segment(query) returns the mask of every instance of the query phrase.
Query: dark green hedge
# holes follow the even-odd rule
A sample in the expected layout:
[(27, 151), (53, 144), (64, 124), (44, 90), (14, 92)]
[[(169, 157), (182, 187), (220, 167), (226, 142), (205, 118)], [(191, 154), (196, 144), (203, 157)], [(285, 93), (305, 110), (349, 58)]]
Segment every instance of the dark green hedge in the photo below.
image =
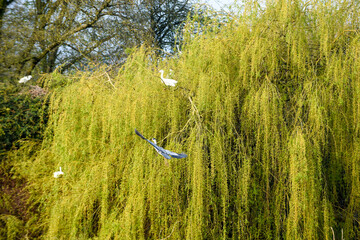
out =
[(30, 94), (26, 87), (19, 87), (0, 85), (0, 155), (14, 147), (16, 148), (18, 140), (23, 139), (41, 139), (47, 120), (47, 113), (46, 115), (47, 108), (46, 97), (42, 96), (36, 97)]

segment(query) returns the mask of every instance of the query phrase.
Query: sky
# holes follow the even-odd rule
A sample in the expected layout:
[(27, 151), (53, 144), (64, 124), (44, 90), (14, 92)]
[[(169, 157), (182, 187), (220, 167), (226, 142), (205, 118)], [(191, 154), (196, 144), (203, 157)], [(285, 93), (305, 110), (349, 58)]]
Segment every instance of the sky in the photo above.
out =
[(223, 9), (225, 10), (227, 5), (233, 4), (236, 1), (234, 0), (201, 0), (202, 3), (206, 3), (210, 5), (217, 10), (221, 10)]

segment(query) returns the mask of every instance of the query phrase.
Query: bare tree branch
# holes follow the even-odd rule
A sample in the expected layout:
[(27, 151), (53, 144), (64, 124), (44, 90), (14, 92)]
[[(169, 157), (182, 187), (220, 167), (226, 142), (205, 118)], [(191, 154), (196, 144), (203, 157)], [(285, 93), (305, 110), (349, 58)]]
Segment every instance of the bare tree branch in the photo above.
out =
[(94, 17), (87, 22), (86, 22), (82, 24), (76, 28), (69, 31), (62, 35), (58, 40), (53, 42), (46, 47), (42, 52), (35, 56), (33, 56), (26, 58), (20, 62), (21, 66), (21, 70), (27, 62), (30, 62), (30, 66), (28, 68), (25, 73), (25, 75), (31, 74), (32, 71), (39, 62), (51, 51), (65, 42), (69, 37), (74, 35), (74, 34), (90, 27), (96, 23), (102, 16), (104, 16), (102, 13), (104, 10), (109, 4), (111, 0), (106, 0), (102, 5), (97, 11)]

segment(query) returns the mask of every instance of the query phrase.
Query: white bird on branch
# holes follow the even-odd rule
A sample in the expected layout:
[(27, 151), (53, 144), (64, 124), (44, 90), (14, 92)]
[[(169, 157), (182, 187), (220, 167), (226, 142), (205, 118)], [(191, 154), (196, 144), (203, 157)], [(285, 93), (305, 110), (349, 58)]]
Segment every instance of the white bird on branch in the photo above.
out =
[(19, 82), (20, 83), (25, 83), (29, 81), (32, 77), (33, 76), (29, 75), (27, 76), (26, 76), (20, 79)]
[(54, 178), (59, 178), (63, 176), (64, 175), (64, 171), (63, 173), (60, 166), (60, 171), (54, 172)]
[(159, 72), (161, 73), (161, 77), (162, 81), (166, 84), (164, 85), (175, 87), (175, 86), (177, 82), (176, 80), (164, 78), (163, 76), (164, 72), (164, 70), (160, 70)]

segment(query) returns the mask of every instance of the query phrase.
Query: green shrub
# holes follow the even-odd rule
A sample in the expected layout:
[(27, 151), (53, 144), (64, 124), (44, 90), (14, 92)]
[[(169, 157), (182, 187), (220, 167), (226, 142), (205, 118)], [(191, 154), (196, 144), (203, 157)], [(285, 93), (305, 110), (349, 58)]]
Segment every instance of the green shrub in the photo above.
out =
[[(45, 91), (38, 86), (25, 85), (17, 86), (2, 84), (0, 88), (0, 185), (0, 239), (18, 239), (22, 238), (26, 235), (38, 234), (36, 232), (36, 226), (31, 225), (31, 221), (36, 216), (32, 210), (36, 210), (36, 208), (28, 208), (32, 205), (28, 203), (27, 181), (13, 171), (13, 166), (17, 164), (12, 155), (17, 153), (13, 150), (19, 149), (22, 153), (26, 152), (28, 157), (34, 154), (35, 150), (27, 152), (20, 146), (27, 145), (32, 143), (38, 146), (43, 136), (43, 132), (47, 121), (47, 101), (44, 95)], [(32, 230), (30, 234), (28, 229)], [(26, 138), (25, 144), (23, 144)]]
[(29, 89), (26, 86), (21, 88), (12, 86), (0, 85), (0, 155), (14, 147), (18, 147), (17, 141), (21, 139), (42, 139), (44, 129), (47, 121), (47, 116), (46, 109), (47, 111), (46, 99), (42, 96), (35, 96), (32, 93), (34, 87)]
[(21, 232), (23, 229), (23, 222), (14, 216), (12, 215), (0, 215), (0, 236), (3, 237), (8, 240), (14, 240), (19, 239), (20, 234), (21, 236)]

